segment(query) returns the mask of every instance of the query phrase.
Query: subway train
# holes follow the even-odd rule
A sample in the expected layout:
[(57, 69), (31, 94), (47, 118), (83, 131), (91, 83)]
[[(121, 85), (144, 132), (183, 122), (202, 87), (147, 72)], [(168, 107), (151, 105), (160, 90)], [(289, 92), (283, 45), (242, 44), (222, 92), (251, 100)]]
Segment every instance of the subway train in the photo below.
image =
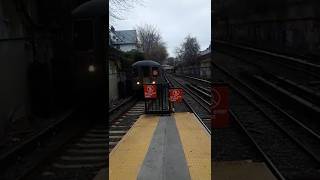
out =
[(141, 60), (143, 61), (138, 61), (133, 64), (132, 63), (131, 69), (132, 67), (132, 81), (133, 85), (132, 86), (134, 91), (138, 91), (143, 89), (143, 84), (158, 84), (160, 80), (162, 71), (161, 65), (157, 62), (150, 60)]
[(107, 5), (105, 0), (92, 0), (84, 3), (79, 6), (72, 11), (72, 36), (73, 58), (72, 62), (75, 93), (76, 99), (82, 102), (86, 102), (90, 101), (93, 103), (106, 103), (106, 99), (101, 97), (106, 97), (105, 94), (107, 85), (105, 80), (106, 60), (106, 53), (107, 41), (106, 43), (107, 36), (105, 32), (106, 22), (106, 9)]

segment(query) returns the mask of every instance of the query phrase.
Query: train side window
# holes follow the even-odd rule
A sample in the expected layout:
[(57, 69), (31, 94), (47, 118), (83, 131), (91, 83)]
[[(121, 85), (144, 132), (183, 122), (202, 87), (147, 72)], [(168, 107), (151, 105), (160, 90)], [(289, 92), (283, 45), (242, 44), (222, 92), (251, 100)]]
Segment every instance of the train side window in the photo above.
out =
[(73, 27), (73, 40), (75, 49), (79, 51), (87, 51), (93, 49), (93, 24), (91, 20), (87, 19), (85, 20), (78, 20), (74, 22)]

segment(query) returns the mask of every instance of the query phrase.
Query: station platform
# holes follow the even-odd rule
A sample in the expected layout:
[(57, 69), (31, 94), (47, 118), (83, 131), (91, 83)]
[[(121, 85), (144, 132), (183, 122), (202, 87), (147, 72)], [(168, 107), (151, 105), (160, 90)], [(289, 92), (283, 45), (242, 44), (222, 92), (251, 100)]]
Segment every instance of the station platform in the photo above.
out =
[(178, 112), (167, 116), (145, 115), (141, 115), (131, 128), (109, 154), (109, 168), (100, 171), (93, 180), (124, 180), (136, 180), (134, 179), (143, 180), (176, 180), (180, 179), (187, 180), (232, 180), (237, 179), (254, 180), (258, 179), (265, 180), (274, 180), (276, 179), (266, 165), (262, 162), (252, 162), (251, 160), (241, 161), (225, 161), (211, 162), (211, 136), (204, 128), (197, 119), (193, 113), (185, 112)]
[[(178, 179), (207, 180), (211, 179), (211, 136), (204, 128), (196, 118), (193, 113), (184, 112), (182, 113), (175, 113), (168, 116), (142, 115), (117, 145), (109, 154), (109, 180), (116, 180), (124, 179), (128, 180), (135, 179), (145, 180), (154, 179), (152, 180), (163, 179), (174, 180)], [(96, 179), (102, 179), (103, 175), (98, 174)]]
[(223, 161), (213, 162), (213, 179), (216, 180), (277, 180), (277, 179), (268, 168), (265, 163), (261, 162), (253, 162), (250, 160), (244, 160), (240, 161)]

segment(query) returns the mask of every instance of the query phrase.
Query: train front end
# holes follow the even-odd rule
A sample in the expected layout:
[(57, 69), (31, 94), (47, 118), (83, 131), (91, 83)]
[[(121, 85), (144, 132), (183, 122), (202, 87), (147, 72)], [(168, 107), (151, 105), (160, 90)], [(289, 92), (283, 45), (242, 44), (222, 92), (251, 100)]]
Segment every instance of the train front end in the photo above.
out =
[(144, 61), (139, 61), (133, 64), (132, 67), (132, 81), (133, 85), (132, 86), (135, 91), (142, 91), (143, 87), (143, 84), (157, 84), (159, 80), (158, 81), (160, 74), (160, 64), (154, 61), (148, 60), (142, 60)]

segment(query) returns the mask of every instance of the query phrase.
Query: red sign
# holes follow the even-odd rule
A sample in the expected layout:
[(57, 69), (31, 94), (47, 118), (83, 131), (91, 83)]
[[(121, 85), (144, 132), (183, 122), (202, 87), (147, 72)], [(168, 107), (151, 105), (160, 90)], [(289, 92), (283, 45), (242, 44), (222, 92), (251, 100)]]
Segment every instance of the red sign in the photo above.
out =
[(169, 89), (169, 100), (172, 102), (181, 102), (183, 97), (183, 89), (179, 88), (171, 88), (173, 89)]
[(156, 99), (157, 97), (157, 86), (154, 84), (144, 84), (144, 97), (147, 99)]
[(213, 97), (212, 110), (212, 119), (213, 127), (216, 128), (224, 128), (229, 126), (229, 88), (227, 84), (219, 83), (215, 83), (217, 84), (213, 84), (212, 93)]

